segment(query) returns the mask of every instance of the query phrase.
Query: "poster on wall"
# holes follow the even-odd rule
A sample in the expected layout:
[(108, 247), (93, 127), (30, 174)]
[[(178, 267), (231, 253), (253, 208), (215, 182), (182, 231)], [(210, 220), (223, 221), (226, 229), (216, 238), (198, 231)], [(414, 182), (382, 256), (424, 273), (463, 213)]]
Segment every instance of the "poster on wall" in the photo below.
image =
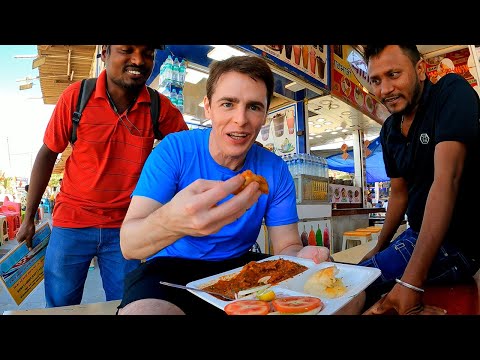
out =
[(456, 73), (465, 78), (476, 91), (480, 94), (480, 89), (478, 85), (477, 73), (475, 72), (474, 59), (468, 48), (458, 50), (454, 51), (430, 58), (425, 59), (427, 66), (427, 75), (432, 83), (435, 83), (445, 75), (449, 73)]
[(278, 59), (299, 71), (319, 81), (326, 86), (328, 82), (328, 76), (329, 68), (327, 58), (327, 45), (251, 45), (254, 47)]
[(367, 73), (367, 65), (363, 57), (359, 52), (349, 45), (332, 45), (332, 61), (331, 84), (331, 93), (381, 124), (390, 114), (386, 107), (382, 104), (373, 96)]
[(294, 153), (297, 146), (296, 141), (296, 129), (295, 127), (297, 115), (296, 110), (296, 105), (293, 104), (271, 112), (267, 115), (266, 123), (262, 127), (256, 140), (269, 150), (280, 156), (291, 153)]

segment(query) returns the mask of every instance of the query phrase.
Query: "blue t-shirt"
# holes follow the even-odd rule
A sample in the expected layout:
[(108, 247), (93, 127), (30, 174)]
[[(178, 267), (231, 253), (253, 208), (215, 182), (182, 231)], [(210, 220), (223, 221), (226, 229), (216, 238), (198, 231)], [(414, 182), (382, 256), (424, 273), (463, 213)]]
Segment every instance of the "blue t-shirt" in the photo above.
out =
[[(224, 181), (248, 169), (254, 173), (265, 177), (269, 187), (269, 195), (262, 194), (257, 202), (236, 221), (225, 226), (217, 233), (202, 237), (184, 236), (148, 259), (160, 256), (167, 256), (193, 259), (216, 260), (240, 256), (249, 250), (256, 241), (264, 218), (267, 226), (279, 226), (298, 222), (295, 186), (286, 162), (273, 153), (257, 145), (253, 145), (247, 154), (243, 167), (238, 171), (233, 171), (216, 163), (208, 150), (209, 138), (212, 129), (197, 129), (170, 134), (165, 137), (149, 156), (144, 166), (133, 195), (151, 198), (163, 204), (168, 203), (176, 194), (199, 178)], [(229, 199), (234, 195), (230, 195), (219, 203)]]

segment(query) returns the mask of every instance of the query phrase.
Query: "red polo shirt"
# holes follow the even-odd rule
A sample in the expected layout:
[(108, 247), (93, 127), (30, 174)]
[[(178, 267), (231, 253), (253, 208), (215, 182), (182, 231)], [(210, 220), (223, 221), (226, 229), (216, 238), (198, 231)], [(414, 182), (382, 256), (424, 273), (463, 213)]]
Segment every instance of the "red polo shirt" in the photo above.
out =
[[(96, 87), (83, 112), (77, 131), (77, 138), (71, 154), (66, 162), (61, 190), (56, 199), (53, 217), (53, 226), (77, 228), (90, 227), (102, 227), (107, 228), (120, 227), (130, 203), (130, 196), (136, 184), (145, 161), (152, 149), (154, 140), (150, 110), (150, 97), (146, 88), (142, 89), (134, 105), (119, 117), (110, 105), (106, 93), (106, 74), (105, 69), (97, 79)], [(53, 151), (59, 153), (63, 152), (69, 143), (72, 130), (72, 114), (75, 108), (80, 88), (80, 82), (76, 82), (68, 87), (61, 95), (53, 112), (44, 136), (44, 144)], [(159, 128), (164, 137), (169, 133), (189, 129), (179, 111), (165, 96), (161, 95)]]

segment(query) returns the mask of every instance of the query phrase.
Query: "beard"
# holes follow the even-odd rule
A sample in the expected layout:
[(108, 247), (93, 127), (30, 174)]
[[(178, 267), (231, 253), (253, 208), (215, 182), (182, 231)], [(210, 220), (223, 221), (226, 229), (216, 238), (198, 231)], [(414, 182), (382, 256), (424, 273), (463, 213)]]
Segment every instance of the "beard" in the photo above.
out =
[(407, 104), (403, 110), (398, 111), (398, 114), (403, 115), (409, 114), (413, 112), (418, 105), (421, 97), (422, 89), (421, 84), (419, 80), (417, 74), (415, 77), (415, 81), (412, 87), (411, 91), (412, 95), (411, 100), (410, 102), (407, 102)]

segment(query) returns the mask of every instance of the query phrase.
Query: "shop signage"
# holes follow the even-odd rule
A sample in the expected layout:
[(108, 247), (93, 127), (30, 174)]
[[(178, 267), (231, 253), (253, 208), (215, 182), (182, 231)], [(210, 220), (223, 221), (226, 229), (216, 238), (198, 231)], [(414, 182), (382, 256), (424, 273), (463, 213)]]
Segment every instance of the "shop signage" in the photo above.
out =
[(470, 83), (473, 88), (478, 87), (478, 80), (472, 75), (476, 73), (474, 67), (474, 63), (473, 56), (471, 56), (468, 48), (458, 50), (430, 58), (425, 59), (427, 66), (427, 75), (432, 82), (435, 83), (446, 74), (451, 73), (456, 73), (462, 76)]
[(291, 153), (299, 152), (294, 150), (297, 148), (296, 139), (296, 131), (295, 127), (297, 114), (296, 113), (296, 104), (292, 104), (271, 112), (267, 116), (266, 123), (262, 128), (256, 140), (269, 150), (280, 156)]
[[(331, 93), (378, 122), (382, 123), (390, 114), (385, 106), (378, 101), (371, 93), (371, 88), (366, 71), (366, 64), (359, 52), (348, 45), (332, 45), (332, 59), (331, 88)], [(364, 91), (365, 88), (370, 91)]]
[(241, 46), (245, 48), (251, 48), (254, 52), (267, 57), (286, 70), (305, 79), (313, 85), (322, 88), (328, 88), (328, 76), (330, 71), (329, 66), (328, 45), (253, 45), (251, 46)]

